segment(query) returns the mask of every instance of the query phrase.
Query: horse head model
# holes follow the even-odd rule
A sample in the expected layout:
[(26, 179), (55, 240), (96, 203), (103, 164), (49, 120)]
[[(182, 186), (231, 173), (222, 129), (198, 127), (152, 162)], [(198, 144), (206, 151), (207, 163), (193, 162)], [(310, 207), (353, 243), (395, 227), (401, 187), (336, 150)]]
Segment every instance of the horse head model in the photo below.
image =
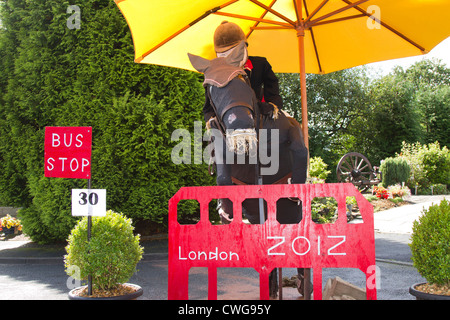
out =
[(211, 60), (204, 59), (200, 57), (189, 54), (189, 57), (194, 67), (205, 75), (204, 86), (208, 89), (207, 93), (213, 103), (212, 105), (216, 112), (215, 124), (208, 123), (208, 127), (214, 126), (225, 134), (227, 143), (229, 150), (239, 154), (243, 154), (257, 146), (257, 141), (255, 125), (255, 111), (256, 99), (250, 86), (246, 81), (247, 76), (244, 70), (239, 67), (243, 48), (246, 42), (242, 42), (232, 53), (225, 58), (218, 58)]
[[(271, 184), (306, 183), (308, 151), (304, 143), (300, 124), (294, 119), (283, 112), (274, 112), (274, 116), (267, 116), (260, 113), (257, 100), (246, 74), (241, 65), (246, 56), (246, 45), (243, 40), (227, 57), (221, 57), (209, 60), (188, 53), (192, 65), (198, 71), (204, 74), (204, 86), (208, 97), (215, 112), (215, 116), (206, 124), (210, 130), (218, 185), (249, 184)], [(280, 199), (277, 203), (277, 221), (282, 224), (294, 224), (300, 222), (302, 215), (302, 204), (296, 199)], [(263, 203), (263, 199), (247, 199), (242, 204), (243, 215), (253, 224), (264, 223), (266, 209)], [(233, 218), (233, 209), (231, 201), (227, 199), (218, 199), (218, 210), (223, 223), (231, 223)]]

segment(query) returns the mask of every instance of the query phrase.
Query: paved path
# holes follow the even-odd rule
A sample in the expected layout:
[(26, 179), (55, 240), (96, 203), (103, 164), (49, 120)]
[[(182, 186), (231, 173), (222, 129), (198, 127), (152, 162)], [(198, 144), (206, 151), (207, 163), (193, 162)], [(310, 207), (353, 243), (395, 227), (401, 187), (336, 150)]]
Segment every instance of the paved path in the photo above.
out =
[(412, 196), (407, 200), (413, 204), (409, 205), (405, 205), (388, 210), (374, 213), (374, 225), (375, 231), (386, 233), (411, 234), (414, 221), (418, 219), (423, 213), (423, 209), (427, 209), (433, 204), (438, 204), (444, 198), (450, 201), (450, 196)]

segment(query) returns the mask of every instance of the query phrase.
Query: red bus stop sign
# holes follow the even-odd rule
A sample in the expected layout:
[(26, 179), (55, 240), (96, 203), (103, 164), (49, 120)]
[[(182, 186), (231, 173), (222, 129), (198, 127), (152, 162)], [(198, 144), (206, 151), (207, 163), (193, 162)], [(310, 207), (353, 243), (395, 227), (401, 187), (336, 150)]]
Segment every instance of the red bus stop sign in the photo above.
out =
[(90, 179), (91, 175), (91, 158), (92, 136), (92, 127), (46, 127), (45, 132), (45, 177), (84, 179)]
[[(240, 268), (254, 268), (260, 275), (260, 299), (269, 299), (269, 274), (275, 268), (311, 268), (313, 272), (314, 299), (322, 299), (322, 268), (359, 268), (366, 276), (366, 289), (367, 299), (376, 299), (375, 254), (373, 207), (352, 184), (334, 184), (218, 186), (204, 187), (183, 187), (169, 200), (169, 266), (168, 299), (188, 299), (189, 269), (193, 267), (208, 267), (208, 299), (217, 299), (217, 268), (231, 267)], [(332, 224), (317, 224), (311, 220), (311, 200), (316, 197), (334, 197), (338, 204), (338, 220)], [(276, 219), (276, 201), (282, 198), (298, 198), (302, 201), (303, 217), (299, 224), (280, 224)], [(263, 198), (267, 203), (268, 218), (265, 223), (253, 225), (242, 223), (242, 201), (250, 198)], [(209, 201), (228, 197), (233, 202), (234, 218), (230, 225), (212, 225), (209, 220)], [(200, 203), (200, 222), (194, 225), (180, 225), (177, 220), (177, 206), (180, 201), (193, 199)], [(347, 224), (346, 209), (346, 197), (355, 197), (363, 219), (363, 223), (355, 224)]]

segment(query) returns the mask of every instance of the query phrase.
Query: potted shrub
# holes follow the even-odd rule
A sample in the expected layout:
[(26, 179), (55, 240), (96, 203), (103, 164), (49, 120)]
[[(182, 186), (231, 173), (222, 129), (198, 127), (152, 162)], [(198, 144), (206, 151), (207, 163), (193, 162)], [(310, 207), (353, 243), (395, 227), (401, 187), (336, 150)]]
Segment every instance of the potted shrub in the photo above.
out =
[(142, 294), (142, 288), (136, 285), (126, 283), (136, 270), (136, 266), (142, 257), (143, 249), (139, 244), (140, 236), (133, 234), (132, 221), (121, 214), (108, 210), (105, 217), (93, 217), (92, 221), (90, 242), (87, 241), (87, 232), (88, 218), (84, 217), (74, 228), (69, 236), (64, 259), (67, 274), (77, 280), (86, 280), (90, 274), (92, 278), (92, 295), (88, 296), (87, 286), (79, 287), (70, 291), (69, 299), (135, 299)]
[(448, 200), (442, 200), (439, 205), (432, 205), (428, 210), (424, 210), (423, 215), (419, 217), (419, 221), (414, 222), (410, 246), (412, 253), (412, 260), (419, 273), (427, 280), (427, 283), (414, 284), (408, 291), (418, 299), (425, 299), (429, 300), (446, 299), (450, 300), (450, 205)]

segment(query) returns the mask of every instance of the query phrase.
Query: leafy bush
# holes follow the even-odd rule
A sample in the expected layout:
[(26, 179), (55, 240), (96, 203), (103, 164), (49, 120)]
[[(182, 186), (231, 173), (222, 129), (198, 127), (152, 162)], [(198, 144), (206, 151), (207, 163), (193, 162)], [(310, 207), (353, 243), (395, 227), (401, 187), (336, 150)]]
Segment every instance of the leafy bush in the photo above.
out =
[(431, 186), (433, 188), (432, 193), (435, 195), (443, 195), (448, 194), (447, 187), (446, 185), (442, 184), (435, 184)]
[(450, 184), (450, 151), (444, 146), (441, 150), (438, 142), (423, 147), (423, 160), (422, 160), (424, 169), (431, 184)]
[(406, 160), (410, 166), (411, 170), (410, 178), (407, 183), (412, 190), (417, 185), (420, 187), (429, 189), (432, 184), (450, 184), (450, 150), (445, 146), (441, 148), (439, 142), (432, 143), (427, 145), (423, 145), (419, 143), (409, 144), (404, 142), (402, 148), (400, 156)]
[(317, 223), (321, 224), (332, 223), (336, 219), (338, 206), (336, 199), (333, 197), (315, 197), (311, 202), (311, 212), (312, 220)]
[(441, 285), (450, 285), (450, 205), (448, 200), (442, 200), (439, 205), (432, 205), (428, 210), (424, 210), (423, 214), (418, 221), (414, 222), (410, 245), (412, 253), (412, 260), (419, 273), (430, 283)]
[(82, 185), (79, 180), (69, 179), (55, 179), (45, 178), (42, 174), (41, 178), (36, 176), (29, 182), (35, 196), (31, 204), (20, 209), (18, 214), (21, 218), (23, 226), (23, 232), (29, 236), (34, 242), (41, 243), (49, 243), (60, 242), (65, 240), (76, 223), (78, 219), (71, 215), (71, 189), (74, 189), (87, 186), (85, 181)]
[(410, 173), (410, 168), (406, 160), (400, 157), (393, 158), (391, 157), (385, 159), (381, 164), (380, 169), (382, 173), (382, 186), (386, 188), (389, 186), (404, 182), (408, 180)]
[[(337, 210), (337, 203), (334, 197), (315, 197), (311, 202), (311, 213), (313, 221), (320, 224), (327, 223), (332, 223), (335, 218)], [(327, 164), (323, 161), (321, 157), (311, 157), (310, 160), (310, 170), (309, 172), (310, 178), (308, 178), (308, 183), (324, 183), (331, 171), (327, 170)]]
[[(65, 259), (65, 266), (67, 274), (77, 280), (86, 280), (89, 274), (92, 276), (92, 280), (93, 290), (103, 290), (114, 289), (120, 284), (126, 283), (136, 270), (137, 263), (142, 259), (143, 249), (139, 244), (140, 235), (133, 235), (132, 221), (121, 214), (113, 212), (109, 210), (105, 217), (92, 217), (91, 238), (89, 242), (87, 240), (87, 230), (88, 218), (84, 217), (75, 227), (69, 236)], [(78, 267), (79, 273), (76, 272)]]
[(449, 192), (447, 186), (448, 185), (440, 184), (434, 184), (424, 188), (422, 187), (418, 187), (417, 190), (417, 195), (444, 195), (449, 194)]
[(330, 170), (327, 170), (328, 165), (323, 161), (321, 157), (313, 157), (311, 158), (310, 159), (310, 166), (309, 170), (310, 177), (317, 178), (321, 180), (326, 180), (328, 176), (331, 172)]

